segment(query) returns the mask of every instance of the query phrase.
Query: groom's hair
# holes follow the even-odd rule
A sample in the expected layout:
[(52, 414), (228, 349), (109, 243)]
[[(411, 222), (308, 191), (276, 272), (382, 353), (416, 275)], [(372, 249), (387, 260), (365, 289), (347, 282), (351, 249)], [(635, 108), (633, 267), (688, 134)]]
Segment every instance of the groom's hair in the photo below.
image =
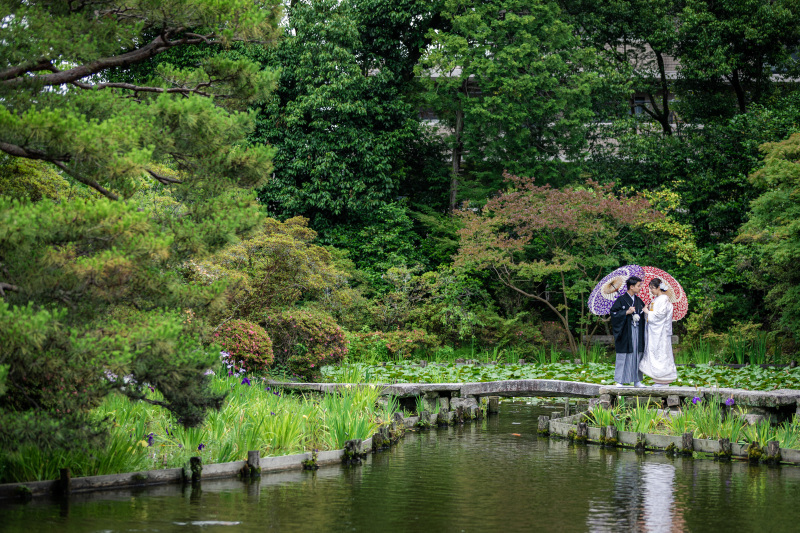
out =
[(662, 281), (660, 278), (653, 278), (650, 282), (650, 284), (649, 285), (654, 288), (660, 288)]
[(644, 281), (642, 279), (636, 276), (632, 276), (627, 279), (626, 284), (627, 288), (629, 289), (633, 286), (642, 281)]

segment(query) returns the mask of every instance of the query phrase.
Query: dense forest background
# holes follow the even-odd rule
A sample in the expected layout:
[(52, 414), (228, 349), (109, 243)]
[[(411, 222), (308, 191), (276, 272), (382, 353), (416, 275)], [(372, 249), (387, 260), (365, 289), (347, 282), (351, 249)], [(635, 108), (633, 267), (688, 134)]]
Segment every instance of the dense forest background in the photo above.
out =
[[(248, 366), (279, 367), (312, 379), (320, 365), (345, 357), (427, 357), (436, 351), (501, 350), (522, 358), (541, 345), (578, 353), (582, 335), (606, 333), (606, 322), (588, 313), (585, 300), (599, 279), (618, 265), (633, 263), (662, 267), (680, 281), (689, 295), (689, 315), (675, 327), (685, 346), (707, 341), (723, 352), (736, 342), (766, 342), (772, 362), (794, 359), (800, 332), (798, 201), (800, 161), (800, 1), (626, 0), (318, 0), (270, 2), (165, 0), (91, 3), (1, 2), (9, 21), (0, 59), (0, 396), (5, 443), (89, 433), (84, 410), (113, 389), (143, 400), (145, 383), (165, 394), (161, 404), (192, 425), (223, 398), (211, 395), (200, 373), (218, 359), (221, 339), (239, 332), (236, 342), (269, 343), (269, 356), (239, 345)], [(50, 413), (34, 425), (20, 412)], [(131, 377), (98, 381), (97, 374)]]

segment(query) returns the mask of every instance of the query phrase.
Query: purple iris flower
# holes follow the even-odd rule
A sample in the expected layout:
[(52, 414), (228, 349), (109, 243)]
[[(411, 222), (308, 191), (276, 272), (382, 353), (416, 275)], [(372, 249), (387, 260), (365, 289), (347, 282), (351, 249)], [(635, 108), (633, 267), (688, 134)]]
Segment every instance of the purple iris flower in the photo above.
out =
[(154, 440), (154, 433), (151, 432), (147, 437), (148, 446), (153, 446)]
[(703, 400), (699, 397), (695, 397), (692, 400), (692, 402), (695, 406)]
[(205, 444), (201, 443), (198, 447), (198, 451), (202, 451), (206, 446)]
[(246, 377), (245, 376), (242, 380), (241, 384), (250, 386), (251, 384), (250, 379)]
[(735, 403), (734, 399), (733, 398), (729, 398), (725, 401), (725, 405), (729, 407), (733, 406)]
[(273, 412), (269, 413), (274, 416), (276, 414)]

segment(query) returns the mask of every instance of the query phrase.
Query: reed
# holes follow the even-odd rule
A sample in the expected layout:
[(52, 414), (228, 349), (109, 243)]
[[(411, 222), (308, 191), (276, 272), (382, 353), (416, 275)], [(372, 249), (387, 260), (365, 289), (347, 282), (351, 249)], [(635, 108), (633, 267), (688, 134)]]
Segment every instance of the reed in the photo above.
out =
[[(391, 397), (386, 405), (378, 407), (379, 387), (368, 384), (343, 389), (339, 394), (331, 394), (320, 397), (285, 395), (255, 378), (250, 378), (251, 385), (242, 382), (242, 377), (217, 376), (211, 381), (214, 392), (229, 392), (225, 403), (219, 411), (210, 411), (202, 426), (186, 429), (169, 413), (155, 406), (133, 401), (122, 395), (111, 395), (92, 414), (107, 422), (109, 430), (105, 443), (100, 449), (63, 451), (26, 447), (0, 456), (0, 482), (58, 479), (59, 469), (69, 467), (74, 476), (99, 475), (183, 466), (191, 456), (200, 455), (205, 463), (227, 462), (246, 459), (248, 450), (260, 450), (263, 456), (283, 455), (311, 449), (341, 449), (346, 440), (369, 437), (398, 410), (398, 401)], [(354, 368), (349, 378), (362, 381), (368, 378), (362, 369)], [(153, 400), (161, 399), (158, 394), (150, 394)]]

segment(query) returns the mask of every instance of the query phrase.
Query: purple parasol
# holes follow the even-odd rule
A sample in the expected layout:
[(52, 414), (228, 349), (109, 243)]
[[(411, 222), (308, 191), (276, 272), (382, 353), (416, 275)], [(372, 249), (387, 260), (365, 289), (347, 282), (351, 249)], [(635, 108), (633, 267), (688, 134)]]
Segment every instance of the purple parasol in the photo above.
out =
[(633, 275), (643, 279), (644, 275), (644, 270), (641, 266), (635, 265), (626, 265), (615, 270), (606, 276), (599, 282), (590, 295), (588, 302), (589, 309), (593, 314), (601, 316), (608, 315), (615, 300), (621, 295), (626, 292), (626, 280)]

